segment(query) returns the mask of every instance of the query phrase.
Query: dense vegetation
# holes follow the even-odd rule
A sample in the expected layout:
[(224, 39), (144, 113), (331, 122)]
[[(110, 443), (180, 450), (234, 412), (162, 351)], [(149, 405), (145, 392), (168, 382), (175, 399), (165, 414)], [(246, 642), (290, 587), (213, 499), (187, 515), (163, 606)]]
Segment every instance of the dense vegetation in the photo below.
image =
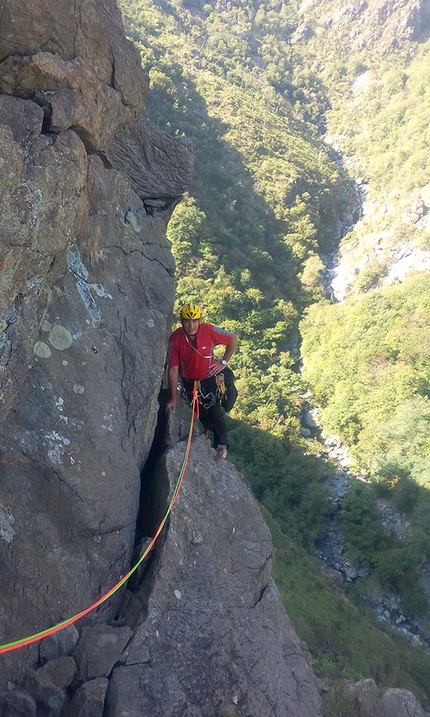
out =
[(390, 249), (403, 241), (425, 248), (430, 247), (430, 233), (404, 218), (404, 209), (423, 197), (430, 204), (430, 159), (428, 155), (430, 103), (429, 83), (430, 19), (428, 15), (414, 15), (413, 4), (375, 2), (362, 5), (355, 3), (345, 6), (342, 0), (305, 5), (301, 19), (307, 30), (304, 48), (308, 65), (327, 89), (331, 102), (327, 117), (330, 134), (346, 155), (346, 162), (356, 177), (362, 177), (369, 185), (371, 212), (345, 239), (350, 245), (357, 244), (356, 255), (374, 255), (375, 243), (380, 247), (379, 260), (366, 261), (362, 290), (372, 286), (371, 274), (383, 274), (384, 266), (391, 261)]
[[(157, 125), (192, 139), (195, 150), (195, 175), (188, 195), (175, 211), (167, 232), (177, 264), (177, 306), (185, 300), (203, 301), (206, 318), (238, 333), (241, 341), (231, 366), (237, 373), (240, 398), (234, 412), (235, 423), (231, 430), (234, 458), (246, 474), (259, 498), (274, 511), (284, 527), (310, 547), (327, 511), (322, 483), (325, 467), (312, 454), (313, 447), (299, 437), (302, 384), (297, 370), (299, 354), (298, 322), (305, 307), (321, 295), (318, 272), (322, 265), (318, 254), (332, 243), (332, 228), (352, 187), (317, 134), (318, 92), (294, 89), (293, 76), (298, 73), (286, 44), (279, 39), (293, 21), (287, 5), (254, 3), (226, 8), (221, 1), (213, 6), (178, 2), (161, 4), (132, 0), (121, 3), (128, 32), (141, 49), (144, 64), (153, 84), (146, 109)], [(272, 54), (280, 43), (276, 66)], [(282, 79), (273, 79), (283, 67)]]
[[(273, 573), (289, 615), (299, 634), (306, 642), (312, 654), (317, 674), (334, 679), (338, 678), (356, 680), (366, 677), (372, 678), (380, 685), (398, 686), (413, 691), (424, 703), (428, 698), (428, 681), (429, 657), (425, 652), (409, 647), (402, 637), (389, 629), (384, 630), (350, 600), (346, 598), (342, 590), (332, 585), (321, 575), (316, 561), (294, 541), (284, 535), (268, 512), (264, 511), (264, 515), (271, 530), (277, 557)], [(331, 703), (327, 705), (327, 717), (348, 717), (356, 714), (347, 698), (340, 683)]]
[(328, 430), (343, 437), (349, 447), (357, 468), (365, 470), (372, 478), (394, 481), (403, 476), (412, 478), (422, 485), (430, 487), (430, 401), (430, 378), (428, 370), (430, 358), (430, 297), (427, 274), (418, 274), (410, 277), (400, 285), (385, 287), (378, 291), (350, 298), (341, 304), (329, 306), (322, 304), (312, 306), (303, 324), (303, 351), (306, 356), (307, 374), (313, 386), (318, 404), (323, 407), (324, 423)]
[[(426, 612), (426, 598), (417, 581), (419, 562), (430, 557), (429, 484), (430, 418), (429, 389), (429, 296), (424, 275), (412, 277), (401, 286), (379, 288), (392, 247), (404, 241), (426, 248), (430, 243), (428, 232), (404, 220), (403, 210), (421, 194), (430, 193), (428, 58), (430, 46), (424, 25), (413, 39), (402, 35), (398, 8), (382, 22), (371, 3), (365, 21), (353, 3), (345, 9), (341, 0), (301, 4), (279, 0), (216, 0), (210, 4), (200, 0), (121, 0), (127, 32), (139, 48), (151, 82), (147, 113), (161, 128), (192, 139), (195, 150), (195, 175), (188, 195), (175, 211), (168, 230), (177, 265), (177, 305), (186, 300), (203, 301), (206, 318), (238, 333), (241, 341), (232, 365), (237, 374), (240, 397), (229, 422), (231, 456), (268, 512), (277, 550), (276, 577), (292, 619), (311, 649), (321, 675), (358, 677), (373, 676), (380, 684), (406, 686), (430, 701), (427, 682), (430, 658), (385, 633), (321, 578), (309, 554), (329, 510), (324, 479), (330, 469), (319, 442), (304, 440), (299, 432), (303, 395), (309, 384), (322, 413), (325, 430), (337, 434), (349, 447), (357, 469), (373, 481), (353, 486), (344, 504), (343, 527), (352, 559), (372, 568), (372, 576), (351, 598), (379, 584), (399, 591), (409, 612)], [(339, 218), (350, 214), (356, 193), (347, 171), (365, 177), (376, 209), (343, 240), (364, 255), (375, 242), (386, 251), (365, 262), (350, 297), (340, 305), (330, 305), (320, 287), (321, 254), (333, 248), (339, 236)], [(375, 504), (377, 498), (390, 499), (413, 525), (407, 539), (400, 542), (382, 532)], [(322, 139), (328, 122), (329, 133), (349, 156), (343, 170), (334, 151)], [(300, 373), (300, 354), (305, 358), (305, 373)]]
[[(329, 6), (322, 2), (307, 19), (312, 25), (312, 35), (307, 46), (310, 64), (328, 86), (333, 102), (329, 115), (330, 131), (340, 139), (350, 166), (367, 181), (370, 199), (368, 215), (342, 241), (357, 274), (351, 295), (340, 305), (318, 304), (308, 310), (301, 326), (305, 372), (320, 407), (325, 430), (341, 437), (353, 460), (353, 467), (372, 481), (371, 485), (352, 487), (345, 505), (343, 529), (350, 546), (350, 558), (373, 568), (373, 575), (384, 587), (396, 589), (402, 596), (405, 611), (426, 614), (429, 604), (418, 581), (420, 564), (430, 558), (430, 523), (428, 519), (430, 477), (428, 466), (430, 439), (430, 414), (428, 368), (430, 360), (429, 327), (430, 296), (426, 274), (417, 273), (396, 287), (383, 284), (396, 251), (430, 247), (429, 225), (404, 211), (423, 199), (430, 205), (430, 167), (427, 150), (430, 109), (428, 87), (429, 24), (423, 21), (415, 27), (406, 7), (393, 6), (383, 22), (376, 20), (377, 6), (365, 8), (365, 14), (343, 13), (340, 2)], [(388, 498), (408, 519), (412, 527), (405, 540), (397, 541), (382, 534), (374, 501)], [(337, 48), (321, 62), (323, 42)], [(346, 25), (352, 42), (345, 53)], [(358, 592), (366, 592), (366, 584)]]

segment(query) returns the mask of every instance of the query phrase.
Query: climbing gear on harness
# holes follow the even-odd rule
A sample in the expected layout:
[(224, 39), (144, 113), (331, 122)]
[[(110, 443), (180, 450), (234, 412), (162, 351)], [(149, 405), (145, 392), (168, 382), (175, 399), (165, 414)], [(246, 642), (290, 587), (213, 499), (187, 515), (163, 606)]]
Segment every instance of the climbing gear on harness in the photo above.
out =
[(217, 388), (217, 394), (221, 401), (224, 401), (227, 391), (227, 386), (226, 386), (224, 373), (220, 373), (215, 375), (215, 377)]
[(192, 387), (195, 383), (198, 396), (198, 401), (206, 410), (215, 405), (218, 398), (223, 409), (228, 412), (232, 409), (237, 398), (238, 394), (234, 381), (234, 373), (226, 366), (223, 371), (218, 374), (213, 375), (199, 381), (194, 382), (190, 379), (183, 379), (182, 381), (186, 396), (191, 400), (191, 395)]
[(202, 311), (200, 306), (196, 304), (190, 303), (182, 306), (180, 310), (180, 319), (202, 319)]
[[(200, 405), (206, 409), (210, 409), (211, 407), (215, 405), (217, 397), (216, 383), (210, 379), (213, 377), (209, 377), (209, 379), (202, 380), (197, 382), (198, 386), (198, 400)], [(214, 390), (209, 390), (212, 388)]]
[(236, 401), (238, 394), (234, 381), (234, 373), (226, 366), (220, 374), (216, 374), (217, 390), (222, 406), (227, 413), (232, 409)]

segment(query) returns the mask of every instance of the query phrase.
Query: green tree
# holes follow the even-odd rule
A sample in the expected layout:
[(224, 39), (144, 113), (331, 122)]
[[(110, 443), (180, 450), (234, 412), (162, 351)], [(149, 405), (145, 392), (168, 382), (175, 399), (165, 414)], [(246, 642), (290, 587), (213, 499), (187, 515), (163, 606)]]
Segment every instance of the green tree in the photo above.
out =
[(358, 482), (350, 486), (343, 502), (341, 518), (341, 523), (348, 546), (348, 552), (352, 562), (367, 566), (374, 567), (377, 553), (381, 551), (381, 547), (385, 545), (387, 540), (382, 527), (379, 514), (374, 499), (374, 490), (369, 484)]

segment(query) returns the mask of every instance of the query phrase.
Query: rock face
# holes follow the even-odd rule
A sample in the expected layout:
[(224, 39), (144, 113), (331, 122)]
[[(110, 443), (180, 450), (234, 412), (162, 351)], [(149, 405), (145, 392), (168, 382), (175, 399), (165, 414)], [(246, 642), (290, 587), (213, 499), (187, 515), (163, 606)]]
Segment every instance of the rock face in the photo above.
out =
[[(321, 703), (308, 652), (293, 630), (270, 575), (273, 556), (271, 538), (257, 504), (240, 475), (228, 461), (218, 459), (204, 436), (194, 436), (182, 486), (170, 517), (139, 579), (126, 590), (115, 622), (80, 626), (80, 635), (73, 625), (41, 642), (39, 652), (41, 667), (30, 669), (14, 690), (0, 693), (0, 714), (4, 717), (48, 715), (54, 717), (141, 717), (145, 715), (205, 717), (239, 717), (244, 714), (271, 717), (321, 717)], [(153, 535), (171, 499), (185, 454), (186, 442), (177, 438), (186, 434), (189, 417), (185, 408), (179, 405), (174, 426), (176, 437), (144, 480), (140, 525)]]
[[(164, 233), (171, 211), (190, 180), (193, 159), (186, 144), (170, 138), (145, 122), (140, 127), (160, 146), (167, 148), (162, 166), (145, 165), (145, 157), (140, 157), (143, 174), (155, 177), (159, 204), (148, 209), (143, 200), (151, 200), (150, 186), (135, 192), (125, 165), (114, 169), (115, 152), (110, 148), (116, 133), (141, 113), (148, 84), (134, 47), (125, 39), (117, 7), (108, 0), (26, 2), (0, 2), (0, 190), (2, 209), (0, 216), (0, 556), (2, 576), (0, 599), (0, 645), (40, 631), (82, 610), (116, 582), (128, 568), (133, 547), (140, 489), (140, 473), (152, 443), (157, 417), (159, 392), (174, 294), (173, 259)], [(0, 662), (0, 685), (28, 666), (37, 666), (37, 647), (6, 654)], [(105, 610), (114, 612), (115, 599)]]
[(351, 47), (356, 51), (364, 48), (371, 49), (376, 52), (385, 53), (390, 49), (398, 46), (400, 42), (416, 39), (425, 29), (430, 17), (428, 3), (424, 0), (376, 0), (372, 3), (368, 3), (361, 0), (353, 0), (342, 6), (341, 10), (326, 17), (327, 27), (342, 31), (347, 27)]
[[(53, 56), (53, 63), (62, 66), (62, 60), (66, 63), (76, 61), (88, 71), (87, 77), (103, 86), (106, 93), (110, 88), (119, 94), (122, 103), (131, 113), (129, 119), (135, 117), (142, 111), (145, 96), (149, 85), (148, 80), (142, 70), (137, 50), (125, 38), (120, 14), (115, 0), (76, 0), (72, 3), (67, 0), (39, 0), (24, 7), (16, 0), (0, 0), (0, 63), (6, 61), (5, 68), (12, 68), (20, 57), (37, 71), (37, 55), (42, 52)], [(25, 93), (70, 89), (64, 86), (47, 88), (28, 86), (28, 77), (22, 77), (18, 85)], [(81, 79), (78, 71), (72, 81), (76, 88)], [(85, 101), (90, 102), (92, 98), (88, 96)]]
[[(217, 459), (207, 440), (195, 436), (182, 486), (167, 525), (147, 563), (143, 576), (124, 595), (115, 625), (99, 624), (81, 627), (79, 638), (74, 625), (42, 642), (40, 646), (40, 668), (28, 670), (22, 686), (0, 695), (0, 714), (11, 715), (48, 715), (52, 717), (139, 717), (146, 715), (201, 717), (255, 715), (270, 717), (320, 717), (320, 699), (307, 650), (292, 628), (270, 575), (273, 556), (271, 538), (255, 500), (234, 467), (226, 461)], [(182, 440), (173, 444), (161, 457), (156, 468), (145, 482), (144, 523), (150, 532), (159, 523), (173, 494), (187, 444)], [(187, 414), (179, 406), (177, 425), (180, 430), (187, 425)]]
[[(187, 472), (173, 512), (156, 573), (155, 583), (146, 606), (147, 618), (138, 626), (126, 650), (124, 664), (114, 668), (107, 696), (107, 717), (121, 717), (125, 700), (129, 717), (144, 715), (189, 715), (195, 717), (211, 717), (215, 714), (237, 716), (245, 714), (269, 717), (311, 717), (318, 714), (320, 701), (306, 650), (292, 628), (270, 575), (272, 560), (272, 545), (270, 535), (254, 499), (233, 466), (226, 461), (216, 459), (208, 441), (201, 437), (193, 442)], [(166, 453), (155, 479), (159, 484), (169, 480), (171, 493), (183, 459), (185, 444), (180, 442)], [(138, 614), (129, 603), (128, 616)], [(138, 592), (131, 600), (138, 600)]]
[(370, 679), (366, 679), (358, 682), (350, 687), (354, 700), (354, 704), (358, 717), (428, 717), (428, 713), (423, 711), (416, 698), (410, 691), (401, 689), (388, 689), (381, 697), (374, 681)]

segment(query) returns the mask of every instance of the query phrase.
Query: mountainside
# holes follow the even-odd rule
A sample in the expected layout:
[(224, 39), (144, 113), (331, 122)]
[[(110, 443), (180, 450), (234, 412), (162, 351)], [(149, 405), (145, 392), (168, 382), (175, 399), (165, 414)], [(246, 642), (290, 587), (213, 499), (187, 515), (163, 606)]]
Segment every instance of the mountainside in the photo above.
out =
[[(238, 375), (239, 399), (232, 414), (230, 455), (289, 538), (311, 551), (340, 505), (328, 499), (332, 466), (308, 401), (320, 403), (323, 429), (348, 445), (357, 473), (377, 482), (348, 496), (344, 525), (346, 559), (365, 563), (350, 570), (372, 576), (344, 586), (349, 597), (361, 605), (383, 591), (400, 593), (405, 612), (426, 622), (427, 598), (419, 580), (429, 555), (426, 488), (416, 486), (416, 476), (426, 476), (428, 436), (427, 328), (428, 318), (425, 278), (414, 277), (397, 287), (410, 272), (424, 267), (428, 257), (427, 144), (428, 11), (426, 3), (405, 2), (363, 3), (201, 2), (125, 0), (121, 4), (127, 32), (139, 49), (153, 87), (146, 111), (173, 134), (190, 136), (196, 147), (195, 173), (186, 201), (177, 208), (168, 229), (178, 273), (177, 297), (203, 301), (208, 318), (237, 332), (242, 339), (232, 364)], [(314, 636), (321, 674), (357, 674), (357, 645), (350, 644), (352, 630), (331, 614), (331, 630), (324, 630), (307, 600), (297, 617), (305, 633)], [(389, 500), (413, 526), (403, 543), (390, 536), (378, 542), (382, 527), (377, 504)], [(425, 685), (424, 671), (412, 666), (417, 655), (401, 656), (403, 674), (389, 678), (374, 652), (358, 674), (377, 675), (381, 684), (403, 684), (414, 674)], [(340, 298), (352, 294), (346, 302), (333, 306), (324, 298), (329, 290)], [(293, 565), (288, 576), (294, 581), (301, 567)], [(378, 294), (384, 282), (394, 287)], [(295, 590), (286, 588), (291, 605)], [(327, 286), (339, 279), (340, 288)]]
[[(430, 426), (428, 419), (428, 336), (429, 316), (427, 282), (430, 263), (430, 169), (428, 154), (430, 106), (428, 101), (430, 13), (427, 2), (400, 2), (339, 5), (324, 2), (313, 8), (302, 5), (305, 20), (313, 24), (304, 48), (310, 63), (326, 83), (332, 99), (327, 140), (342, 148), (345, 164), (359, 178), (363, 199), (363, 216), (341, 242), (340, 249), (329, 271), (335, 299), (343, 303), (327, 308), (314, 306), (302, 326), (304, 358), (326, 428), (347, 442), (355, 466), (379, 483), (379, 490), (394, 497), (406, 484), (420, 496), (405, 508), (427, 536), (429, 527), (417, 518), (427, 503), (426, 490), (420, 492), (414, 482), (428, 489), (427, 461)], [(322, 48), (327, 42), (340, 50), (331, 53), (322, 64)], [(428, 560), (429, 552), (423, 545), (419, 560)], [(321, 343), (325, 354), (322, 365), (319, 360)], [(333, 356), (339, 363), (333, 372)]]
[(301, 4), (302, 18), (308, 32), (297, 37), (295, 47), (324, 84), (330, 99), (327, 142), (337, 147), (345, 156), (345, 165), (360, 183), (363, 200), (363, 218), (343, 242), (337, 267), (338, 297), (343, 297), (350, 292), (402, 280), (409, 271), (429, 267), (429, 235), (428, 212), (430, 207), (428, 145), (428, 118), (430, 111), (428, 95), (430, 14), (428, 3), (414, 0), (392, 2), (347, 3), (335, 2), (305, 3)]
[(217, 463), (205, 438), (193, 441), (185, 482), (168, 523), (151, 556), (122, 590), (120, 581), (156, 533), (170, 503), (186, 446), (183, 439), (190, 422), (189, 410), (179, 410), (168, 440), (158, 401), (174, 298), (174, 261), (164, 233), (172, 211), (191, 180), (193, 159), (188, 140), (171, 137), (141, 116), (149, 84), (133, 47), (125, 38), (115, 3), (86, 0), (73, 4), (55, 1), (23, 6), (10, 1), (0, 4), (0, 58), (1, 258), (0, 557), (3, 571), (0, 598), (0, 714), (4, 717), (68, 717), (158, 714), (209, 717), (217, 714), (320, 715), (320, 699), (308, 652), (291, 626), (271, 577), (272, 551), (271, 538), (254, 497), (229, 462)]
[[(0, 646), (65, 620), (101, 597), (141, 558), (167, 511), (186, 449), (190, 412), (181, 405), (173, 422), (165, 426), (162, 384), (165, 350), (174, 307), (185, 299), (204, 302), (205, 317), (240, 334), (233, 362), (240, 397), (228, 421), (233, 463), (215, 461), (209, 443), (196, 431), (183, 486), (157, 545), (127, 584), (87, 616), (42, 641), (0, 655), (0, 717), (115, 717), (159, 714), (165, 717), (273, 717), (359, 714), (363, 717), (424, 717), (415, 695), (427, 704), (430, 655), (382, 627), (356, 606), (382, 589), (400, 594), (404, 608), (426, 620), (427, 602), (419, 583), (419, 571), (430, 558), (428, 507), (428, 299), (426, 275), (380, 289), (391, 269), (386, 258), (428, 251), (427, 65), (429, 16), (425, 1), (354, 3), (226, 2), (123, 0), (121, 8), (130, 44), (114, 0), (45, 1), (28, 5), (0, 0), (1, 317), (0, 496)], [(308, 401), (319, 401), (324, 428), (339, 434), (365, 477), (340, 504), (331, 500), (327, 482), (334, 472)], [(348, 559), (364, 563), (372, 578), (340, 586), (338, 573), (324, 573), (314, 556), (315, 542), (336, 513), (341, 514)], [(344, 303), (330, 305), (321, 280), (326, 260), (335, 261), (342, 237), (341, 254), (353, 256)], [(411, 528), (404, 541), (383, 535), (375, 498), (396, 505)], [(313, 657), (291, 626), (272, 578), (273, 544), (249, 485), (265, 510), (276, 547), (275, 573), (285, 605)]]

